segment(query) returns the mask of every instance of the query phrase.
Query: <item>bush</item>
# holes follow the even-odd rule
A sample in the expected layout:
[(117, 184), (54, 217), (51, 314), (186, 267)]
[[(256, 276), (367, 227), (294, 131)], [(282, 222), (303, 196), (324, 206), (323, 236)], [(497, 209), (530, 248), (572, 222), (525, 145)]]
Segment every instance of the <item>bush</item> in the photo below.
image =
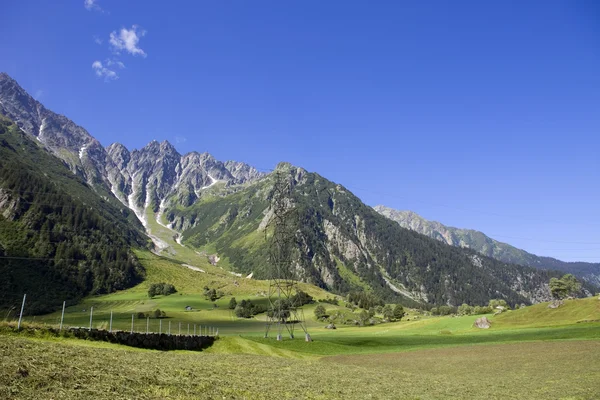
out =
[(405, 314), (404, 310), (402, 305), (398, 304), (394, 307), (393, 314), (393, 319), (396, 321), (400, 321), (403, 317)]
[(326, 317), (328, 316), (327, 313), (326, 308), (322, 305), (317, 305), (314, 310), (314, 313), (317, 319), (321, 319)]
[(162, 282), (160, 283), (155, 283), (150, 285), (148, 292), (148, 296), (151, 298), (158, 295), (162, 295), (167, 296), (176, 292), (174, 285), (167, 283)]
[(212, 288), (212, 289), (205, 286), (204, 289), (203, 294), (206, 300), (209, 300), (213, 302), (220, 298), (224, 296), (224, 292), (220, 290), (218, 292), (216, 289)]
[(359, 313), (358, 318), (361, 325), (367, 325), (370, 319), (369, 313), (365, 310), (363, 310)]
[(473, 313), (474, 315), (487, 314), (492, 312), (492, 309), (488, 306), (477, 306), (473, 308)]
[(314, 301), (313, 297), (301, 290), (298, 290), (296, 294), (292, 297), (292, 303), (295, 307), (299, 307), (304, 305), (313, 303)]
[(394, 311), (391, 306), (391, 305), (388, 304), (384, 306), (382, 312), (384, 319), (389, 320), (387, 321), (392, 321), (394, 316)]
[[(250, 318), (253, 316), (266, 311), (266, 307), (262, 305), (253, 303), (249, 300), (243, 300), (234, 307), (234, 311), (237, 317), (242, 318)], [(231, 307), (231, 301), (230, 304)]]
[(251, 312), (249, 308), (243, 307), (241, 305), (237, 305), (234, 310), (235, 314), (238, 318), (249, 318), (252, 316)]
[(228, 308), (232, 310), (234, 310), (235, 309), (237, 305), (237, 301), (236, 301), (235, 297), (232, 297), (229, 303)]
[(474, 310), (475, 309), (471, 306), (467, 304), (463, 303), (458, 309), (458, 314), (461, 315), (469, 315), (473, 314)]
[(492, 310), (495, 309), (500, 306), (507, 310), (510, 309), (510, 308), (506, 301), (502, 299), (493, 299), (491, 300), (490, 300), (488, 305)]
[(443, 315), (442, 316), (451, 314), (455, 311), (453, 307), (448, 306), (444, 305), (439, 307), (438, 308), (439, 315)]

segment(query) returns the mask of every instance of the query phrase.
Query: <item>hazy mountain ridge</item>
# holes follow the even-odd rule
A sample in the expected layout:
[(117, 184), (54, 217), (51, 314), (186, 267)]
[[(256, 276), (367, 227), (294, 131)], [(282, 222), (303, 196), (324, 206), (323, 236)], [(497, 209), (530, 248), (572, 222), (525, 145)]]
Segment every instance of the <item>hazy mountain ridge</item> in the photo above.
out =
[(430, 221), (411, 211), (401, 211), (380, 205), (373, 208), (378, 212), (396, 222), (402, 226), (454, 246), (470, 248), (482, 254), (504, 262), (530, 266), (535, 268), (560, 270), (571, 273), (595, 285), (600, 285), (600, 263), (572, 262), (565, 262), (554, 258), (538, 256), (517, 248), (509, 244), (498, 241), (489, 237), (482, 232), (476, 230), (455, 228), (444, 225), (436, 221)]

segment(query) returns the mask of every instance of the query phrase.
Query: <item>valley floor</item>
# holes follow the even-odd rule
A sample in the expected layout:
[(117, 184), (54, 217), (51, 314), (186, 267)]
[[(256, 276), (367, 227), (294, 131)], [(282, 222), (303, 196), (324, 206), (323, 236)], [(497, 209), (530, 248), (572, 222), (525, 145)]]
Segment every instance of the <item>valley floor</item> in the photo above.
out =
[[(135, 331), (165, 331), (170, 321), (173, 328), (201, 325), (219, 328), (220, 337), (213, 346), (201, 352), (161, 352), (53, 336), (43, 329), (16, 333), (5, 323), (0, 323), (0, 399), (107, 399), (121, 398), (144, 399), (419, 399), (600, 399), (600, 301), (597, 297), (567, 301), (559, 309), (550, 309), (544, 303), (488, 317), (492, 323), (491, 329), (483, 330), (472, 327), (477, 316), (431, 317), (410, 309), (402, 321), (362, 327), (339, 324), (336, 330), (325, 329), (326, 324), (314, 317), (314, 303), (304, 306), (308, 329), (315, 341), (264, 339), (264, 315), (249, 319), (235, 317), (228, 306), (231, 296), (264, 303), (267, 282), (241, 278), (211, 265), (200, 265), (207, 273), (195, 272), (172, 260), (144, 253), (139, 256), (147, 271), (146, 281), (132, 288), (105, 296), (92, 296), (66, 309), (64, 326), (89, 326), (89, 314), (93, 306), (94, 328), (107, 329), (112, 312), (114, 329), (131, 330), (132, 315), (159, 309), (166, 312), (167, 319), (134, 318)], [(159, 282), (173, 283), (178, 291), (175, 295), (148, 298), (148, 285)], [(58, 327), (60, 311), (42, 316), (26, 317), (24, 322)], [(225, 295), (213, 304), (202, 295), (205, 286), (222, 290)], [(308, 285), (301, 288), (319, 300), (333, 295)], [(328, 311), (347, 310), (344, 306), (325, 305)]]
[(68, 339), (32, 338), (14, 335), (2, 335), (0, 342), (0, 399), (58, 398), (63, 399), (89, 398), (98, 399), (130, 398), (143, 399), (270, 399), (274, 398), (343, 399), (575, 399), (600, 399), (600, 340), (577, 340), (456, 347), (381, 354), (343, 355), (321, 357), (297, 354), (300, 358), (289, 357), (293, 352), (279, 350), (244, 338), (224, 338), (222, 346), (234, 350), (237, 345), (257, 354), (229, 354), (219, 352), (163, 352), (131, 349), (119, 346)]

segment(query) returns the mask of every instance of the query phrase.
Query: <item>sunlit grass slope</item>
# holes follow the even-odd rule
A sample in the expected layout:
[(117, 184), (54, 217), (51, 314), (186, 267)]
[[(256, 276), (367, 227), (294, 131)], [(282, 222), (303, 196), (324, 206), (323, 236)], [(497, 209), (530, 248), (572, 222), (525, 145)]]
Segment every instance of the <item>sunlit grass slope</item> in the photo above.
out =
[[(264, 331), (264, 316), (250, 319), (237, 319), (227, 307), (232, 296), (238, 300), (249, 299), (258, 303), (267, 304), (268, 281), (249, 279), (233, 275), (229, 272), (210, 265), (201, 267), (205, 272), (194, 271), (182, 265), (186, 263), (140, 251), (137, 255), (146, 270), (146, 278), (141, 284), (129, 289), (106, 295), (88, 297), (78, 304), (67, 308), (65, 312), (65, 324), (69, 326), (89, 326), (90, 308), (93, 307), (93, 327), (107, 328), (111, 310), (113, 314), (113, 329), (129, 330), (131, 326), (131, 317), (134, 313), (134, 329), (145, 331), (147, 320), (137, 318), (137, 313), (146, 313), (158, 309), (166, 312), (168, 318), (162, 320), (163, 332), (167, 329), (170, 320), (172, 324), (172, 331), (178, 328), (181, 321), (183, 332), (187, 332), (187, 323), (193, 329), (193, 324), (218, 327), (220, 334), (259, 333)], [(169, 282), (177, 288), (177, 293), (167, 296), (148, 297), (148, 289), (152, 283)], [(312, 285), (300, 283), (299, 288), (316, 298), (332, 297), (329, 293)], [(203, 291), (205, 286), (221, 291), (226, 295), (214, 303), (204, 298)], [(27, 319), (54, 324), (60, 323), (61, 311), (50, 314)], [(158, 331), (160, 327), (160, 320), (150, 319), (149, 324), (150, 331)], [(312, 314), (313, 306), (308, 306), (306, 312)], [(318, 323), (309, 318), (311, 326)], [(192, 311), (186, 311), (187, 306), (191, 307)]]

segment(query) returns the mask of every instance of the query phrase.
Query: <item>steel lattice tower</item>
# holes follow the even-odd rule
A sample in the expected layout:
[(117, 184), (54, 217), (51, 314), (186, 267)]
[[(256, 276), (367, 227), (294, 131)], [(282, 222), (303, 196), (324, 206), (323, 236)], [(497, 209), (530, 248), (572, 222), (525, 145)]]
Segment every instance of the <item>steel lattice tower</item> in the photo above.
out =
[[(298, 214), (292, 199), (292, 187), (290, 176), (280, 171), (276, 171), (273, 189), (270, 194), (272, 218), (265, 232), (266, 238), (269, 245), (269, 262), (271, 270), (271, 276), (268, 296), (269, 306), (266, 325), (265, 338), (269, 336), (271, 329), (277, 329), (277, 340), (282, 340), (282, 331), (286, 331), (293, 340), (296, 324), (304, 331), (306, 341), (312, 341), (306, 327), (303, 310), (296, 304), (298, 290), (294, 272), (293, 262), (295, 253), (298, 249), (297, 242), (297, 235), (299, 220)], [(269, 238), (269, 230), (273, 236)]]

